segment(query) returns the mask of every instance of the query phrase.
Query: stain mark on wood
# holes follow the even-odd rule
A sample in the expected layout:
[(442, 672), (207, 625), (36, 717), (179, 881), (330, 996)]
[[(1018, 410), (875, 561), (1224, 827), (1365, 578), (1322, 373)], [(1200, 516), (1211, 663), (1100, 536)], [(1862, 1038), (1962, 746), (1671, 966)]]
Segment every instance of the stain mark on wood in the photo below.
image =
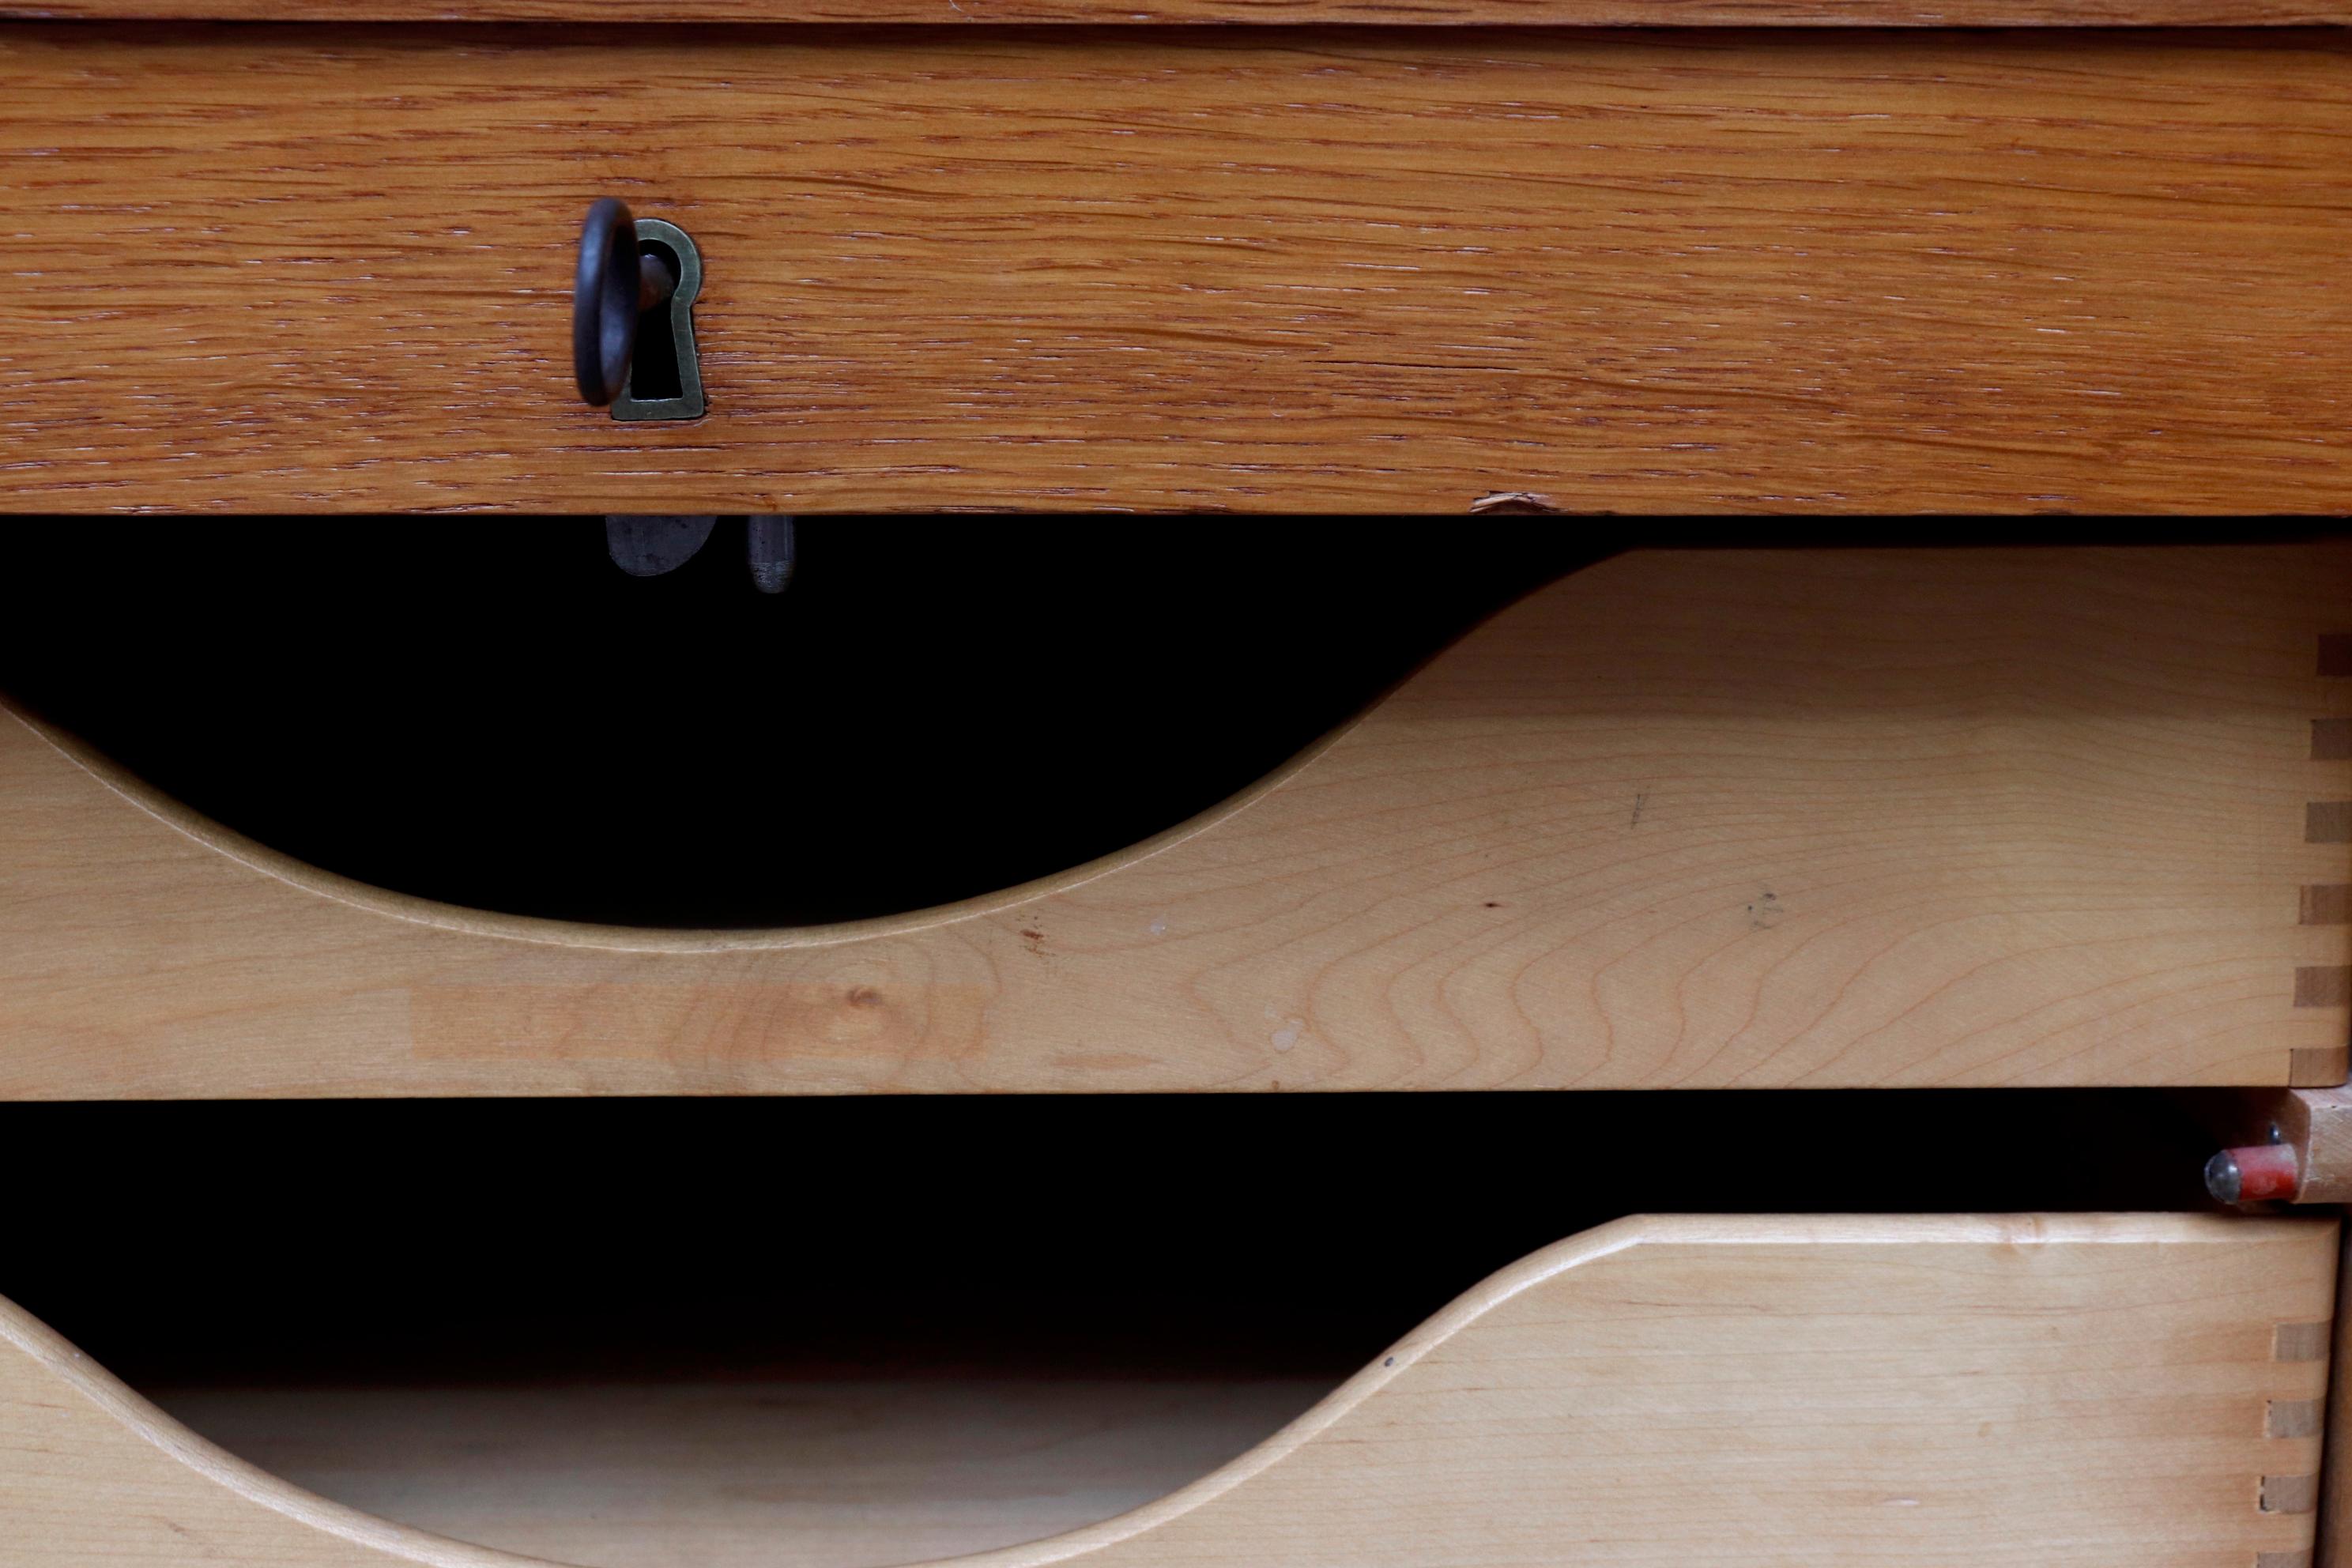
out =
[(2352, 677), (2352, 633), (2325, 634), (2318, 638), (2317, 673), (2322, 677), (2330, 678)]
[(2352, 801), (2323, 801), (2307, 803), (2305, 840), (2309, 843), (2352, 843)]
[(2316, 761), (2334, 761), (2352, 759), (2352, 718), (2334, 717), (2316, 719), (2312, 721), (2311, 759)]

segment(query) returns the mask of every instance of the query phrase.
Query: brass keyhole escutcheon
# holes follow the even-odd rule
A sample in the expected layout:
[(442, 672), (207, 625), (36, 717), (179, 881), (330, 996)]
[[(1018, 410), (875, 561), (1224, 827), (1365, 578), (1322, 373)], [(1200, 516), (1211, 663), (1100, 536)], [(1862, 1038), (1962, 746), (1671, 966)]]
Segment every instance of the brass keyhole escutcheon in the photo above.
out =
[(593, 406), (610, 406), (613, 419), (634, 422), (695, 419), (707, 411), (694, 335), (692, 308), (701, 289), (702, 268), (698, 249), (681, 227), (661, 219), (633, 219), (625, 205), (608, 197), (593, 205), (583, 228), (573, 303), (574, 377), (583, 399)]

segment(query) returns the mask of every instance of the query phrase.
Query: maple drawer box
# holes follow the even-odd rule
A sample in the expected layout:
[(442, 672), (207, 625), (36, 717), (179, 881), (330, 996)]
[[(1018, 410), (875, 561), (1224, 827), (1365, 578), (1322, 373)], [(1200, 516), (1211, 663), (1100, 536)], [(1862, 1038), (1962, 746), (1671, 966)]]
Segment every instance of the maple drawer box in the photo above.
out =
[[(1003, 1362), (718, 1363), (688, 1374), (646, 1370), (644, 1345), (606, 1344), (603, 1375), (478, 1375), (456, 1366), (291, 1382), (219, 1360), (143, 1398), (21, 1310), (0, 1303), (0, 1483), (20, 1564), (182, 1563), (194, 1555), (312, 1563), (774, 1562), (854, 1568), (973, 1553), (973, 1563), (1282, 1561), (1337, 1564), (1643, 1563), (1770, 1542), (1792, 1562), (1945, 1563), (1958, 1536), (1989, 1563), (2303, 1562), (2312, 1548), (2336, 1234), (2333, 1219), (2053, 1215), (1625, 1218), (1535, 1252), (1475, 1286), (1344, 1380), (1182, 1358), (1213, 1346), (1162, 1337), (1148, 1374), (1102, 1363), (1115, 1321)], [(310, 1333), (360, 1325), (321, 1298)], [(173, 1335), (153, 1315), (130, 1345)]]
[[(2344, 1079), (2352, 802), (2352, 545), (2326, 539), (2231, 545), (1625, 551), (1524, 586), (1513, 563), (1486, 619), (1384, 643), (1292, 605), (1312, 594), (1383, 626), (1421, 598), (1328, 563), (1325, 535), (1303, 534), (1293, 581), (1259, 552), (1245, 601), (1217, 563), (1109, 597), (1084, 626), (1043, 605), (1013, 618), (1055, 633), (997, 643), (1027, 565), (1012, 524), (977, 535), (948, 595), (869, 625), (861, 594), (904, 596), (915, 574), (828, 568), (772, 602), (728, 577), (659, 622), (581, 522), (580, 553), (620, 585), (576, 599), (528, 588), (563, 533), (517, 531), (518, 584), (396, 579), (286, 612), (229, 566), (198, 593), (167, 557), (155, 597), (127, 599), (131, 572), (28, 575), (27, 595), (99, 583), (104, 615), (174, 603), (192, 619), (181, 658), (137, 682), (85, 681), (31, 637), (0, 678), (21, 705), (0, 727), (0, 1094), (19, 1098), (1618, 1088), (1954, 1088), (2335, 1084)], [(548, 648), (647, 649), (548, 679)], [(321, 616), (313, 657), (286, 660), (285, 614)], [(917, 537), (867, 520), (838, 525), (887, 554)], [(830, 626), (866, 626), (857, 661), (832, 657)], [(1434, 581), (1437, 564), (1403, 552), (1391, 576)]]

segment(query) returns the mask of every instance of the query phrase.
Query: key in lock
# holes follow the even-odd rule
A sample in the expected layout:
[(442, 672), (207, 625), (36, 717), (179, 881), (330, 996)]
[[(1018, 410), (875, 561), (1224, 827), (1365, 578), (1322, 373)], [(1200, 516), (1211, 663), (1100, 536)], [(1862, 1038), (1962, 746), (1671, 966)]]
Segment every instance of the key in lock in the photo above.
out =
[(696, 244), (679, 226), (660, 219), (633, 219), (625, 205), (608, 197), (592, 205), (582, 236), (573, 305), (574, 376), (583, 398), (593, 406), (610, 406), (614, 420), (662, 421), (698, 419), (707, 408), (693, 331), (692, 308), (701, 288), (702, 266)]

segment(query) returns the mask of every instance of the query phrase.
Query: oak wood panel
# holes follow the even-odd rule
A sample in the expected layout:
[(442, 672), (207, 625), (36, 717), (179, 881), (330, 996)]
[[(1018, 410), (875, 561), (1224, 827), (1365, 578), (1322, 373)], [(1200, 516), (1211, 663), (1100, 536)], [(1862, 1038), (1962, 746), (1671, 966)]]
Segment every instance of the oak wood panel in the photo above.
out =
[[(1648, 1218), (1617, 1222), (1535, 1254), (1475, 1288), (1281, 1432), (1200, 1481), (1117, 1519), (1049, 1542), (957, 1561), (1002, 1568), (1074, 1561), (1156, 1568), (1279, 1561), (1309, 1568), (1417, 1568), (1434, 1561), (1490, 1567), (1558, 1561), (1565, 1540), (1583, 1564), (1748, 1561), (1768, 1542), (1776, 1561), (1876, 1568), (1941, 1568), (1959, 1540), (1985, 1568), (2215, 1568), (2307, 1559), (2321, 1436), (2296, 1421), (2326, 1390), (2337, 1228), (2334, 1220), (2106, 1215)], [(519, 1559), (419, 1534), (302, 1493), (197, 1439), (16, 1309), (0, 1304), (0, 1499), (18, 1568), (226, 1561), (341, 1568), (405, 1560), (452, 1568), (516, 1568)], [(853, 1447), (830, 1456), (843, 1490), (866, 1486)]]
[[(751, 511), (1004, 507), (1463, 511), (1502, 491), (1571, 510), (2342, 510), (2352, 499), (2352, 43), (2341, 35), (1259, 31), (1068, 32), (137, 30), (54, 25), (0, 31), (0, 187), (14, 284), (0, 299), (0, 508), (370, 510), (428, 508)], [(688, 228), (707, 262), (698, 327), (713, 412), (692, 425), (618, 424), (577, 404), (566, 363), (572, 242), (587, 203), (610, 193)]]
[(528, 22), (881, 25), (970, 24), (1089, 26), (1269, 24), (1380, 26), (2221, 26), (2344, 24), (2352, 15), (2342, 0), (0, 0), (0, 19), (168, 19), (280, 22)]
[(0, 1094), (19, 1097), (401, 1094), (2336, 1083), (2344, 1080), (2352, 926), (2304, 923), (2303, 889), (2352, 879), (2352, 843), (2312, 835), (2312, 805), (2352, 799), (2352, 760), (2313, 740), (2352, 711), (2352, 681), (2322, 651), (2352, 605), (2352, 542), (2240, 547), (1633, 552), (1560, 580), (1473, 632), (1326, 748), (1255, 795), (1118, 858), (964, 907), (842, 927), (700, 934), (573, 926), (481, 915), (369, 889), (282, 859), (73, 760), (20, 723), (0, 722)]

